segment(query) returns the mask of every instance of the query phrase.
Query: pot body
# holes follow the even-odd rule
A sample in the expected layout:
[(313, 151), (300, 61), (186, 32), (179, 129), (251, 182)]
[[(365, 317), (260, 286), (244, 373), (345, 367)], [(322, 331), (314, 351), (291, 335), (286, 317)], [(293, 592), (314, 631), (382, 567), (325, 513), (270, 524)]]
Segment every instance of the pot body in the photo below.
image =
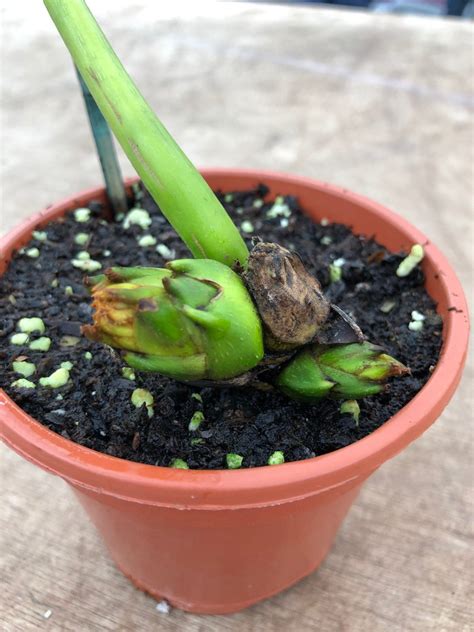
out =
[(102, 494), (74, 488), (77, 497), (102, 536), (114, 562), (136, 586), (154, 596), (157, 600), (166, 599), (174, 606), (188, 611), (213, 614), (234, 612), (249, 606), (286, 588), (317, 568), (326, 556), (341, 524), (361, 486), (362, 481), (348, 485), (334, 493), (325, 493), (274, 505), (235, 509), (185, 509), (139, 504), (128, 500), (108, 498)]
[[(133, 463), (88, 450), (55, 434), (24, 413), (6, 394), (0, 391), (0, 419), (3, 440), (25, 458), (68, 482), (101, 534), (116, 564), (139, 588), (192, 612), (223, 613), (241, 609), (285, 588), (317, 568), (326, 555), (342, 521), (365, 479), (378, 467), (415, 439), (438, 417), (458, 385), (467, 350), (468, 330), (467, 308), (461, 286), (445, 258), (426, 237), (406, 221), (375, 203), (340, 188), (307, 179), (261, 171), (210, 170), (203, 172), (212, 187), (226, 191), (250, 188), (262, 182), (269, 185), (271, 195), (286, 194), (296, 195), (305, 211), (318, 222), (322, 217), (351, 226), (355, 232), (373, 236), (391, 250), (409, 249), (415, 242), (424, 244), (426, 255), (423, 263), (427, 289), (437, 303), (444, 322), (442, 355), (430, 379), (414, 399), (375, 432), (350, 446), (320, 457), (276, 466), (230, 471), (179, 470)], [(94, 189), (59, 203), (23, 223), (3, 239), (0, 272), (5, 269), (13, 251), (28, 242), (31, 232), (68, 211), (96, 199), (105, 201), (104, 189)]]

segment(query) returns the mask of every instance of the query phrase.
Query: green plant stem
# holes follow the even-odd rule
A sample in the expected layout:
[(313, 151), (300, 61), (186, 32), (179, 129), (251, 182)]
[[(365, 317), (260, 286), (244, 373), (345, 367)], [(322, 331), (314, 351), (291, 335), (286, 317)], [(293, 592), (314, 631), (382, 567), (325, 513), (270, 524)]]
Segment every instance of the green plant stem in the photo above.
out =
[(248, 250), (236, 227), (205, 181), (175, 142), (146, 102), (124, 68), (83, 0), (44, 0), (47, 9), (92, 95), (119, 142), (148, 190), (195, 257), (214, 259), (231, 266), (237, 260), (243, 265), (247, 264)]

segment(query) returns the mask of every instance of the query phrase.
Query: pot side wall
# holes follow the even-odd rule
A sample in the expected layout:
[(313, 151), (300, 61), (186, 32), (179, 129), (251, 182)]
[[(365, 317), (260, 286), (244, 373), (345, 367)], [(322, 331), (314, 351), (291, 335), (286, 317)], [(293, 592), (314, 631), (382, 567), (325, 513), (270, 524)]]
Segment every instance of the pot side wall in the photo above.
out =
[(137, 586), (159, 600), (165, 599), (174, 606), (195, 613), (220, 614), (238, 611), (283, 590), (315, 570), (322, 562), (329, 551), (340, 525), (361, 488), (363, 482), (359, 479), (333, 494), (316, 495), (297, 501), (253, 509), (223, 510), (181, 510), (114, 500), (82, 489), (73, 488), (76, 496), (102, 536), (113, 560), (122, 572)]

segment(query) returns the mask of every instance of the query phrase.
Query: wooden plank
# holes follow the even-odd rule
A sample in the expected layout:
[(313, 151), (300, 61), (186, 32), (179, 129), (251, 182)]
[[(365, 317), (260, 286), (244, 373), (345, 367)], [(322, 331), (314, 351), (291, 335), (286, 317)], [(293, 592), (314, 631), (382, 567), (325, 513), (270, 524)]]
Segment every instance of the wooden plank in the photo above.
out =
[[(98, 2), (90, 2), (126, 65), (195, 163), (263, 167), (309, 175), (340, 184), (378, 200), (412, 220), (444, 250), (471, 292), (472, 236), (472, 94), (467, 78), (472, 75), (470, 23), (328, 10), (217, 3), (182, 10), (143, 0), (115, 0), (113, 10)], [(164, 630), (190, 632), (242, 630), (304, 632), (468, 632), (473, 616), (468, 594), (471, 581), (472, 507), (469, 502), (472, 479), (472, 434), (467, 431), (472, 405), (468, 384), (473, 376), (472, 364), (451, 406), (423, 438), (377, 472), (367, 484), (342, 529), (333, 551), (320, 570), (293, 588), (240, 614), (217, 617), (196, 616), (176, 611), (166, 615), (156, 612), (154, 600), (135, 590), (114, 567), (95, 532), (62, 482), (46, 474), (2, 448), (2, 509), (0, 516), (2, 571), (1, 619), (5, 630), (104, 631)], [(5, 185), (2, 230), (52, 201), (101, 180), (69, 60), (40, 3), (25, 0), (5, 8), (3, 47), (6, 86), (4, 144), (9, 150), (2, 172)], [(133, 173), (121, 155), (123, 172)]]

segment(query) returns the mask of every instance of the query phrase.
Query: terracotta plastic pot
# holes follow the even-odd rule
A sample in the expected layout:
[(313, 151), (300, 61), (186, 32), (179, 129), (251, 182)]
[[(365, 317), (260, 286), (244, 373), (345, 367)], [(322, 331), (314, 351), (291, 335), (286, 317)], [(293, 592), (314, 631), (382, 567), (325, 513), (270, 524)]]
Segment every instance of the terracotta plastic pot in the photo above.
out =
[[(246, 189), (264, 181), (274, 194), (295, 194), (308, 214), (316, 220), (323, 217), (352, 226), (355, 232), (373, 235), (390, 250), (408, 249), (413, 243), (425, 244), (426, 256), (423, 263), (428, 289), (444, 321), (442, 357), (428, 382), (412, 401), (374, 433), (347, 447), (313, 459), (276, 466), (232, 471), (189, 471), (138, 464), (101, 454), (73, 443), (48, 430), (17, 407), (3, 392), (1, 402), (2, 434), (6, 443), (26, 459), (63, 478), (71, 487), (97, 527), (118, 567), (140, 588), (183, 609), (203, 613), (226, 613), (236, 611), (278, 592), (315, 570), (326, 556), (341, 523), (367, 477), (385, 461), (394, 456), (431, 425), (449, 401), (459, 381), (467, 350), (468, 326), (466, 302), (459, 282), (442, 253), (409, 223), (379, 205), (343, 189), (308, 179), (258, 171), (208, 170), (203, 173), (212, 187), (224, 190)], [(3, 270), (13, 250), (23, 246), (34, 229), (93, 199), (104, 199), (103, 189), (94, 189), (60, 202), (23, 223), (2, 241)]]

